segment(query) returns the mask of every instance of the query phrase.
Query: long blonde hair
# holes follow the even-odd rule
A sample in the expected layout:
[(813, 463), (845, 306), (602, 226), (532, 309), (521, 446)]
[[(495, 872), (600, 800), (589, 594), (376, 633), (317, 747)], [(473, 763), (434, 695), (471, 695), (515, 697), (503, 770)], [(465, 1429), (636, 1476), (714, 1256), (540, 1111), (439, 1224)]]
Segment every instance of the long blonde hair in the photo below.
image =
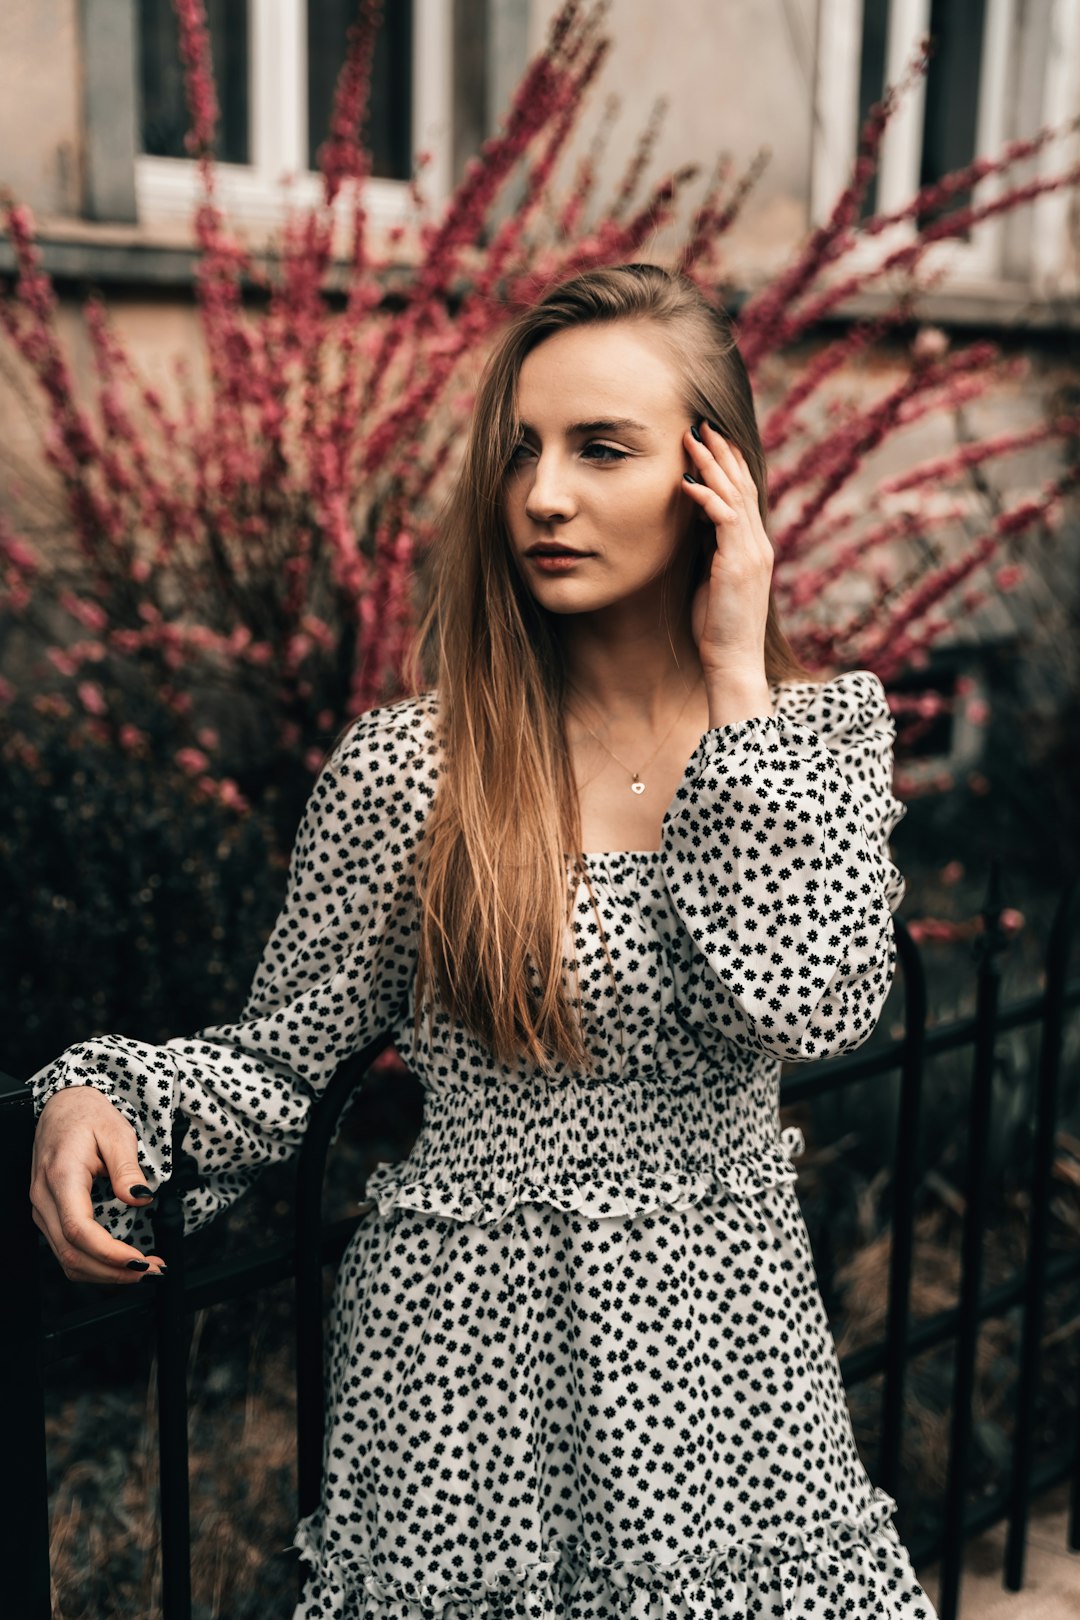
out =
[[(591, 1073), (593, 1066), (580, 1026), (580, 998), (570, 999), (563, 972), (567, 926), (579, 881), (589, 876), (579, 860), (581, 814), (561, 715), (566, 679), (557, 619), (536, 602), (514, 566), (502, 499), (506, 475), (519, 432), (516, 414), (517, 381), (524, 357), (552, 334), (583, 325), (620, 321), (653, 322), (663, 333), (684, 379), (687, 419), (709, 418), (742, 452), (756, 483), (762, 520), (768, 523), (766, 469), (748, 376), (728, 320), (687, 278), (647, 263), (590, 270), (565, 281), (511, 321), (488, 360), (480, 380), (462, 466), (429, 554), (430, 596), (407, 660), (406, 677), (414, 692), (435, 685), (441, 765), (436, 797), (428, 813), (418, 866), (420, 927), (415, 1017), (433, 986), (444, 1011), (481, 1039), (501, 1064), (526, 1058), (544, 1068), (560, 1060)], [(783, 634), (771, 598), (765, 636), (765, 670), (769, 681), (816, 678), (799, 663)], [(686, 546), (700, 547), (699, 531), (688, 533)]]

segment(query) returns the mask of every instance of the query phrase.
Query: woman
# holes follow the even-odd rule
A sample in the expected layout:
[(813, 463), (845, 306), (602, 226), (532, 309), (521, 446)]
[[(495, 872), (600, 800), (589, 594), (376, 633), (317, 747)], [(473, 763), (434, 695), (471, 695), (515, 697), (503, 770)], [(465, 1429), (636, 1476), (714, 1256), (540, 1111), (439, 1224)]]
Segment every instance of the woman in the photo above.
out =
[[(202, 1180), (184, 1199), (191, 1227), (231, 1201), (262, 1164), (293, 1152), (312, 1099), (343, 1060), (385, 1029), (425, 1088), (424, 1128), (409, 1158), (368, 1178), (375, 1207), (356, 1232), (337, 1280), (322, 1506), (299, 1525), (295, 1542), (312, 1567), (296, 1617), (451, 1615), (455, 1604), (583, 1617), (663, 1613), (668, 1602), (711, 1616), (934, 1615), (890, 1520), (896, 1503), (871, 1484), (858, 1456), (793, 1180), (800, 1133), (778, 1129), (779, 1064), (857, 1048), (876, 1024), (896, 965), (890, 917), (904, 890), (886, 841), (903, 808), (891, 795), (892, 724), (881, 683), (867, 670), (814, 681), (791, 655), (773, 611), (763, 458), (748, 379), (727, 323), (687, 280), (637, 264), (578, 275), (511, 323), (482, 377), (463, 468), (440, 531), (431, 604), (414, 648), (410, 697), (362, 715), (332, 750), (301, 820), (284, 902), (239, 1022), (153, 1045), (109, 1035), (73, 1046), (32, 1080), (40, 1113), (33, 1191), (36, 1218), (69, 1276), (122, 1282), (158, 1258), (143, 1254), (147, 1185), (170, 1175), (169, 1127), (179, 1110)], [(430, 652), (435, 680), (426, 688), (417, 671)]]

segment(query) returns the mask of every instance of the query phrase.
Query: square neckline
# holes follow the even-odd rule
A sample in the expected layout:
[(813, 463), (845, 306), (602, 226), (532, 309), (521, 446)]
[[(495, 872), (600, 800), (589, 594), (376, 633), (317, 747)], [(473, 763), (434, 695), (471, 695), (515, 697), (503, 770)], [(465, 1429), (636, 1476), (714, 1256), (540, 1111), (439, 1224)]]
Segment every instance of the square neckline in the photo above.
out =
[(662, 848), (654, 850), (628, 850), (606, 851), (579, 851), (580, 858), (587, 860), (608, 860), (620, 858), (656, 856), (662, 853)]
[[(579, 851), (577, 857), (587, 862), (634, 858), (657, 857), (663, 853), (663, 845), (659, 849), (651, 850)], [(776, 718), (779, 711), (779, 704), (783, 683), (770, 682), (768, 684), (772, 698), (772, 718)], [(684, 771), (684, 778), (694, 756), (710, 733), (707, 729), (690, 758)], [(565, 858), (568, 862), (576, 857), (567, 854)], [(709, 728), (717, 730), (724, 728)]]

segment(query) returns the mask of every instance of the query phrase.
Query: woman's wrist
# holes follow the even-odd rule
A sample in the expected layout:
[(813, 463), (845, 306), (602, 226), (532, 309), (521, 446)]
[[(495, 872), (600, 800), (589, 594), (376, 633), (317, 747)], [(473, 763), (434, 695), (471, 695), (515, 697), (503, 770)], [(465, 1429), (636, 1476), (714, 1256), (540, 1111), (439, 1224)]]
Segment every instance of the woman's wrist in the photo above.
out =
[(707, 671), (705, 676), (709, 713), (709, 728), (714, 729), (753, 718), (771, 718), (773, 713), (771, 693), (764, 673), (721, 673)]

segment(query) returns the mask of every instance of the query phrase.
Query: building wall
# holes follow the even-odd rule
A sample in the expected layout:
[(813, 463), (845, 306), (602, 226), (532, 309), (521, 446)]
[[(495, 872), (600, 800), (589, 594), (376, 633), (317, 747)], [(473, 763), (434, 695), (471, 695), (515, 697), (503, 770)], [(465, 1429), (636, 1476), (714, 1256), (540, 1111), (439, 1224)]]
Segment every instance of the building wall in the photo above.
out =
[[(830, 112), (831, 46), (822, 37), (823, 21), (853, 0), (666, 0), (612, 0), (604, 25), (614, 44), (563, 168), (564, 180), (594, 137), (607, 94), (617, 91), (623, 104), (603, 161), (598, 197), (611, 196), (657, 96), (668, 95), (670, 107), (649, 173), (653, 179), (690, 160), (703, 165), (694, 200), (720, 152), (730, 152), (739, 170), (765, 144), (772, 156), (727, 244), (726, 275), (749, 288), (789, 260), (815, 220), (814, 167)], [(81, 390), (90, 390), (90, 365), (78, 307), (88, 287), (101, 288), (136, 361), (168, 398), (174, 393), (173, 356), (201, 357), (188, 216), (146, 220), (92, 219), (94, 187), (123, 165), (123, 142), (102, 145), (103, 87), (119, 64), (100, 49), (105, 26), (122, 32), (130, 0), (10, 0), (0, 11), (0, 74), (8, 90), (0, 100), (0, 180), (37, 212), (45, 256), (62, 293), (62, 331)], [(1012, 323), (1044, 325), (1047, 335), (1032, 340), (1030, 379), (969, 412), (965, 423), (939, 417), (889, 447), (850, 494), (860, 500), (895, 463), (949, 450), (959, 434), (1021, 427), (1041, 419), (1076, 376), (1080, 302), (1080, 189), (1007, 219), (997, 271), (924, 299), (925, 317), (952, 326), (960, 339), (973, 321), (1022, 349), (1023, 341), (1005, 331)], [(453, 51), (451, 170), (458, 175), (472, 146), (497, 123), (528, 54), (540, 48), (560, 0), (448, 0), (447, 51)], [(1080, 113), (1080, 62), (1062, 64), (1062, 22), (1071, 0), (1016, 0), (1017, 34), (1006, 65), (1009, 138), (1037, 129), (1050, 83)], [(0, 423), (11, 466), (31, 467), (38, 429), (17, 366), (0, 369)], [(877, 354), (838, 376), (833, 392), (870, 396), (884, 388), (905, 359), (898, 345), (882, 344)], [(1057, 464), (1058, 451), (1044, 449), (995, 469), (1010, 500), (1034, 492)], [(1063, 249), (1052, 298), (1031, 281), (1032, 243), (1041, 234)], [(1012, 633), (1013, 601), (957, 626), (957, 638)], [(264, 243), (272, 226), (230, 211), (251, 246)], [(674, 239), (670, 231), (650, 241), (641, 256), (664, 259)], [(774, 367), (767, 388), (781, 391), (792, 371), (789, 359)], [(21, 473), (0, 497), (8, 505), (28, 483)], [(878, 296), (848, 305), (848, 315), (874, 308)], [(81, 49), (90, 19), (97, 53)], [(0, 240), (0, 275), (10, 264), (10, 249)]]
[(82, 210), (80, 56), (76, 0), (6, 0), (0, 8), (0, 153), (0, 185), (5, 185), (39, 215), (61, 219), (77, 216)]
[[(667, 96), (669, 108), (650, 172), (656, 177), (691, 161), (701, 164), (706, 179), (720, 153), (730, 152), (740, 168), (762, 147), (769, 147), (772, 157), (729, 241), (733, 279), (755, 279), (780, 265), (803, 237), (809, 223), (810, 142), (813, 115), (816, 0), (790, 0), (789, 5), (762, 4), (757, 0), (674, 0), (662, 5), (649, 0), (613, 0), (606, 24), (614, 45), (603, 78), (624, 100), (615, 135), (603, 159), (600, 196), (612, 194), (656, 97)], [(534, 0), (530, 10), (530, 49), (540, 49), (559, 0)], [(602, 94), (584, 122), (585, 145), (600, 109)], [(670, 233), (656, 244), (661, 255), (670, 240)]]
[[(738, 173), (765, 147), (770, 157), (726, 243), (725, 273), (733, 284), (751, 286), (786, 262), (828, 206), (847, 173), (847, 162), (834, 162), (827, 196), (814, 172), (835, 142), (838, 51), (828, 18), (854, 14), (862, 0), (667, 0), (612, 0), (603, 26), (613, 42), (610, 57), (591, 95), (562, 171), (564, 181), (594, 137), (609, 93), (623, 102), (602, 160), (598, 199), (610, 198), (658, 96), (670, 102), (649, 174), (651, 180), (690, 161), (703, 172), (687, 193), (684, 220), (720, 154), (730, 154)], [(190, 259), (156, 259), (151, 250), (190, 246), (190, 205), (168, 210), (135, 196), (134, 162), (136, 0), (10, 0), (0, 11), (0, 66), (6, 91), (0, 102), (0, 180), (35, 210), (53, 269), (115, 281), (190, 281)], [(485, 131), (495, 128), (528, 55), (541, 47), (561, 0), (414, 0), (442, 23), (439, 47), (448, 55), (449, 106), (420, 138), (447, 149), (446, 180), (450, 185)], [(1080, 324), (1080, 187), (1004, 217), (993, 269), (962, 278), (950, 302), (935, 294), (925, 305), (930, 318), (1045, 321), (1048, 293), (1055, 300), (1052, 321)], [(1033, 133), (1050, 113), (1060, 122), (1080, 113), (1080, 7), (1072, 0), (993, 0), (1012, 17), (1001, 88), (1001, 141)], [(233, 202), (228, 174), (220, 181), (233, 218), (253, 245), (269, 240), (280, 212)], [(1047, 155), (1045, 167), (1059, 169), (1080, 161), (1080, 134)], [(659, 233), (648, 248), (661, 259), (671, 251), (675, 234)], [(844, 112), (839, 122), (850, 142), (854, 123)], [(1017, 178), (1034, 178), (1040, 166), (1031, 163)], [(0, 241), (0, 274), (11, 261)]]

